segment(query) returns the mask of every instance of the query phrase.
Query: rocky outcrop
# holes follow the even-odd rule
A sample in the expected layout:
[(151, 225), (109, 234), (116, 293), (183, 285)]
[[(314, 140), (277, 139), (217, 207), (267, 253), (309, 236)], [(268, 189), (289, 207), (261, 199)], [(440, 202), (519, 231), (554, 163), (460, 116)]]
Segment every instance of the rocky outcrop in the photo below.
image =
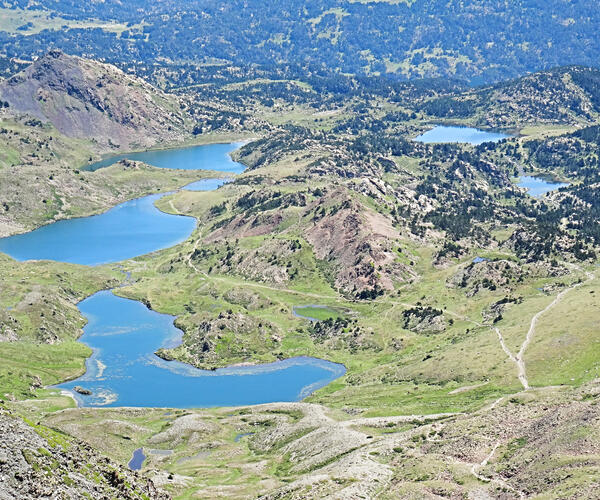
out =
[(20, 73), (0, 83), (0, 99), (9, 103), (10, 113), (30, 115), (42, 123), (50, 123), (63, 134), (69, 137), (96, 140), (101, 149), (130, 149), (151, 147), (162, 141), (177, 141), (185, 136), (185, 121), (176, 98), (163, 93), (142, 80), (125, 73), (114, 66), (67, 55), (54, 49)]
[(317, 259), (324, 261), (331, 267), (335, 286), (350, 292), (377, 289), (394, 290), (394, 283), (408, 281), (415, 276), (413, 270), (399, 262), (394, 246), (400, 235), (390, 219), (357, 203), (340, 191), (335, 191), (308, 208), (314, 210), (313, 225), (306, 233), (306, 238), (312, 246)]
[(81, 443), (63, 434), (41, 426), (27, 423), (9, 411), (0, 408), (0, 499), (5, 500), (51, 499), (60, 498), (76, 500), (82, 498), (101, 499), (105, 498), (166, 500), (171, 497), (167, 494), (158, 490), (151, 481), (97, 454), (89, 445)]
[(245, 314), (228, 311), (220, 313), (217, 318), (208, 318), (200, 315), (178, 320), (177, 326), (181, 327), (185, 332), (181, 345), (172, 349), (161, 348), (155, 353), (161, 358), (169, 361), (176, 359), (200, 368), (214, 368), (222, 365), (225, 360), (236, 363), (250, 362), (255, 363), (257, 353), (270, 353), (278, 347), (282, 334), (278, 327), (268, 321)]
[(511, 283), (523, 279), (524, 272), (515, 262), (504, 260), (492, 261), (484, 260), (480, 262), (474, 262), (465, 267), (460, 269), (457, 273), (448, 279), (446, 285), (450, 288), (461, 288), (466, 290), (467, 296), (471, 297), (485, 289), (494, 291), (501, 287), (509, 291)]
[(403, 327), (415, 333), (430, 334), (440, 333), (446, 329), (446, 322), (442, 311), (429, 306), (427, 307), (417, 306), (403, 312), (404, 323)]

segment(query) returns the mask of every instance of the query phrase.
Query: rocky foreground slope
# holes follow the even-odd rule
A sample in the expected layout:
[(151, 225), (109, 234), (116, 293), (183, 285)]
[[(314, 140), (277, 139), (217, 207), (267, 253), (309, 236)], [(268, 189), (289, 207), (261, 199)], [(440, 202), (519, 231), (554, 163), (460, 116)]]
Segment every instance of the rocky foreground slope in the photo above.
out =
[(7, 411), (0, 409), (0, 500), (51, 499), (109, 498), (130, 499), (168, 499), (170, 496), (156, 489), (152, 481), (124, 468), (99, 455), (89, 446), (45, 427), (29, 424)]
[[(458, 498), (507, 500), (518, 498), (597, 498), (600, 491), (598, 440), (600, 416), (597, 400), (600, 388), (596, 380), (580, 388), (552, 387), (519, 392), (499, 398), (473, 413), (451, 413), (364, 417), (360, 410), (338, 411), (318, 404), (296, 403), (277, 403), (252, 407), (209, 410), (119, 409), (67, 409), (48, 417), (52, 426), (85, 440), (97, 448), (118, 457), (125, 437), (129, 447), (142, 446), (149, 457), (143, 468), (154, 480), (180, 498), (260, 498), (266, 500), (320, 498), (345, 499), (369, 498), (388, 499)], [(476, 387), (463, 387), (450, 395), (472, 391)]]

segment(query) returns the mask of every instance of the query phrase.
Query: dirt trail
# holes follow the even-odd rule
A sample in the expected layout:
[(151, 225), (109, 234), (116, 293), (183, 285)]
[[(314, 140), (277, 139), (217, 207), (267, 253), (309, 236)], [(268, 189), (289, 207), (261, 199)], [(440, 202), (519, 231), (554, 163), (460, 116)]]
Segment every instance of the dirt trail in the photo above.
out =
[(543, 315), (559, 304), (568, 293), (590, 281), (595, 279), (595, 275), (589, 271), (584, 271), (579, 267), (572, 264), (565, 264), (569, 267), (571, 267), (581, 272), (585, 272), (587, 279), (584, 281), (578, 282), (562, 291), (556, 296), (554, 300), (543, 309), (534, 315), (531, 321), (530, 326), (525, 339), (516, 355), (512, 353), (506, 344), (499, 328), (494, 327), (503, 350), (508, 356), (518, 367), (518, 377), (525, 390), (530, 388), (527, 376), (524, 358), (525, 353), (535, 334), (536, 327), (539, 320)]
[(206, 276), (205, 274), (196, 267), (192, 260), (192, 257), (195, 253), (202, 239), (202, 232), (200, 232), (193, 246), (193, 247), (192, 251), (188, 254), (186, 261), (189, 267), (197, 273)]
[(174, 206), (173, 201), (172, 199), (169, 199), (169, 205), (172, 210), (174, 214), (179, 215), (182, 213)]
[(479, 473), (480, 469), (486, 466), (493, 457), (497, 449), (501, 445), (501, 441), (497, 441), (490, 452), (481, 463), (474, 464), (471, 468), (471, 473), (479, 480), (486, 483), (495, 483), (502, 489), (510, 491), (517, 495), (520, 498), (526, 498), (525, 493), (517, 490), (503, 480), (497, 477), (487, 477)]

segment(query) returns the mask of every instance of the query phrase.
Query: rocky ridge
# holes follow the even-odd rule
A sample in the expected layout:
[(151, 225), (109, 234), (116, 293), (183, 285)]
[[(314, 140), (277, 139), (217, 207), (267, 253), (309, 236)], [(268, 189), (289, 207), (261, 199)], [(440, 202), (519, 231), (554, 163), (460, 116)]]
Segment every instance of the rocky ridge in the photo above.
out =
[(94, 140), (101, 150), (128, 149), (142, 149), (151, 147), (161, 142), (175, 142), (186, 137), (186, 120), (176, 97), (165, 94), (139, 78), (127, 74), (113, 66), (68, 55), (56, 50), (52, 50), (23, 71), (0, 83), (0, 100), (7, 102), (9, 111), (14, 115), (25, 114), (43, 123), (50, 123), (62, 134), (68, 137)]
[(0, 408), (0, 434), (2, 438), (0, 445), (0, 500), (54, 499), (107, 498), (168, 500), (170, 496), (156, 488), (151, 480), (145, 478), (101, 456), (88, 445), (45, 427), (28, 423), (6, 410)]

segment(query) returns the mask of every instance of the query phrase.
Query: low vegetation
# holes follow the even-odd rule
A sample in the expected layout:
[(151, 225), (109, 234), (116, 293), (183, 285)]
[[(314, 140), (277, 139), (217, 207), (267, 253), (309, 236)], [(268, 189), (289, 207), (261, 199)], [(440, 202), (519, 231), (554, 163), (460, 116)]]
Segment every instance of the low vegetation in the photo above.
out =
[[(135, 449), (143, 447), (148, 457), (145, 467), (156, 485), (184, 498), (194, 495), (210, 498), (225, 490), (233, 499), (263, 495), (268, 498), (339, 495), (389, 498), (472, 495), (569, 497), (583, 491), (597, 497), (596, 404), (600, 363), (597, 358), (596, 317), (600, 292), (597, 276), (597, 148), (595, 71), (567, 68), (469, 92), (449, 85), (390, 84), (384, 89), (373, 79), (352, 94), (314, 88), (314, 82), (252, 80), (212, 89), (188, 89), (180, 101), (187, 119), (206, 101), (224, 108), (221, 116), (212, 107), (205, 132), (192, 118), (180, 131), (183, 143), (254, 137), (234, 155), (248, 170), (217, 190), (206, 192), (177, 190), (186, 183), (215, 173), (159, 169), (128, 161), (91, 173), (75, 167), (90, 162), (92, 139), (70, 137), (48, 123), (28, 122), (2, 107), (4, 130), (0, 174), (19, 180), (1, 186), (3, 235), (57, 219), (94, 213), (120, 201), (150, 192), (174, 190), (156, 203), (162, 211), (196, 217), (199, 225), (189, 239), (177, 246), (114, 265), (89, 268), (49, 262), (19, 262), (0, 257), (0, 398), (17, 414), (83, 440), (125, 466)], [(301, 355), (318, 357), (345, 364), (348, 373), (299, 403), (215, 410), (76, 409), (72, 400), (46, 387), (82, 373), (89, 349), (76, 341), (85, 323), (75, 304), (96, 291), (107, 288), (175, 317), (184, 334), (181, 346), (157, 351), (159, 356), (210, 369), (237, 363), (262, 363)], [(500, 142), (479, 145), (423, 144), (411, 140), (439, 120), (477, 126), (485, 115), (502, 127), (512, 121), (527, 129)], [(535, 200), (513, 182), (520, 174), (543, 172), (569, 182), (569, 186)], [(580, 96), (555, 112), (537, 105), (571, 92)], [(39, 177), (39, 190), (33, 195), (27, 186)], [(44, 452), (28, 454), (31, 468)]]

